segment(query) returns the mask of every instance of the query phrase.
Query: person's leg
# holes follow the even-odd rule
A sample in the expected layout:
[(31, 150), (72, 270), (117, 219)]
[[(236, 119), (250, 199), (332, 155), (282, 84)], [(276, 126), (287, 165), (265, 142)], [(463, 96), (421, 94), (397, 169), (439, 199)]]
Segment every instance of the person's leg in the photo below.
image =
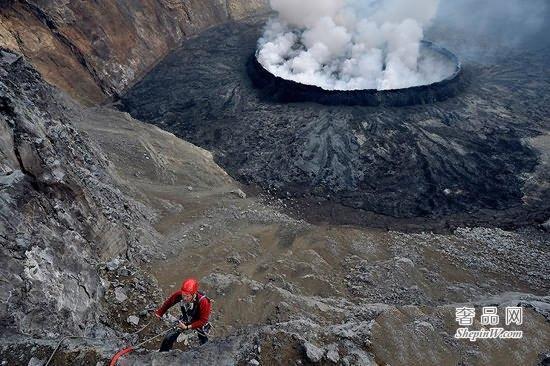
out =
[(197, 332), (198, 338), (201, 344), (205, 344), (208, 340), (208, 334), (210, 330), (211, 326), (209, 323), (203, 327), (199, 329), (197, 329)]
[(206, 334), (199, 332), (197, 332), (198, 336), (198, 338), (201, 344), (204, 344), (208, 342), (208, 336)]
[(181, 332), (181, 330), (173, 330), (166, 335), (163, 340), (160, 347), (159, 352), (165, 352), (171, 350), (175, 341), (176, 341), (178, 337)]

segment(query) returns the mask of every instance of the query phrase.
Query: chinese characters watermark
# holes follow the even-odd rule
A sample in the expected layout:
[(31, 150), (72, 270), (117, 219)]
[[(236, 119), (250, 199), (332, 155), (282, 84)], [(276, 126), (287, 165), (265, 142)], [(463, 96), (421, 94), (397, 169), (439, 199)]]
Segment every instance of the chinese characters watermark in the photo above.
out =
[[(523, 336), (523, 331), (519, 330), (507, 330), (498, 326), (500, 323), (500, 316), (498, 313), (498, 307), (494, 306), (487, 306), (482, 308), (482, 313), (480, 317), (480, 323), (482, 327), (480, 330), (471, 330), (467, 327), (473, 326), (477, 310), (473, 307), (461, 307), (455, 309), (455, 319), (461, 328), (458, 328), (455, 334), (455, 338), (460, 339), (468, 339), (473, 342), (479, 339), (521, 339)], [(519, 325), (523, 325), (523, 308), (519, 306), (514, 307), (505, 307), (504, 322), (507, 327), (512, 324)], [(491, 327), (488, 329), (483, 327)]]
[(507, 307), (506, 310), (506, 315), (505, 324), (508, 325), (513, 324), (522, 325), (523, 323), (523, 308), (521, 307)]
[(473, 325), (473, 321), (475, 317), (475, 308), (464, 307), (462, 308), (457, 308), (456, 311), (456, 320), (460, 326), (471, 326)]

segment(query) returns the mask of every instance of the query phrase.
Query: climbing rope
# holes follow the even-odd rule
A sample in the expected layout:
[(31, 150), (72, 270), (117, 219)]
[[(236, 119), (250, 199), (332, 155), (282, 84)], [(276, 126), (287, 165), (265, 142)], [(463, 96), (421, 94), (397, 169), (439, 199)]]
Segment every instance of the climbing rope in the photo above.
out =
[(138, 348), (147, 343), (162, 336), (163, 336), (170, 331), (174, 330), (178, 327), (176, 326), (171, 326), (171, 327), (161, 332), (156, 335), (141, 342), (133, 346), (125, 347), (127, 348), (122, 349), (114, 355), (110, 362), (109, 366), (116, 366), (118, 359), (122, 356), (133, 351)]
[[(90, 339), (92, 340), (96, 338), (94, 338), (81, 336), (65, 336), (60, 340), (48, 359), (44, 366), (49, 366), (49, 365), (56, 353), (59, 349), (64, 341), (68, 339)], [(155, 323), (155, 319), (150, 320), (147, 324), (137, 331), (133, 333), (131, 333), (136, 335), (140, 333), (150, 326), (154, 321)], [(159, 337), (159, 336), (164, 334), (165, 332), (162, 333), (152, 338), (135, 346), (136, 347), (138, 347), (147, 342)]]
[[(159, 333), (154, 336), (147, 339), (133, 346), (126, 347), (115, 354), (111, 360), (109, 366), (115, 366), (119, 358), (124, 355), (131, 352), (149, 342), (156, 339), (177, 328), (177, 322), (176, 325), (172, 325), (168, 328)], [(59, 349), (62, 343), (67, 339), (95, 339), (95, 338), (80, 336), (65, 336), (60, 340), (47, 361), (44, 366), (48, 366), (52, 360), (54, 356)], [(153, 318), (144, 326), (137, 331), (131, 334), (136, 335), (140, 333), (150, 326), (150, 325), (158, 320)], [(195, 331), (202, 334), (207, 335), (198, 330)], [(209, 322), (210, 328), (213, 328), (211, 324)]]
[(154, 322), (157, 320), (153, 319), (152, 320), (147, 323), (147, 324), (137, 331), (131, 334), (135, 334), (136, 335), (140, 333), (148, 327)]
[(67, 339), (71, 338), (74, 339), (80, 338), (85, 339), (93, 339), (93, 338), (81, 336), (65, 336), (59, 341), (56, 347), (50, 356), (45, 365), (46, 366), (48, 366), (53, 358), (55, 354), (58, 350), (63, 342), (64, 341)]

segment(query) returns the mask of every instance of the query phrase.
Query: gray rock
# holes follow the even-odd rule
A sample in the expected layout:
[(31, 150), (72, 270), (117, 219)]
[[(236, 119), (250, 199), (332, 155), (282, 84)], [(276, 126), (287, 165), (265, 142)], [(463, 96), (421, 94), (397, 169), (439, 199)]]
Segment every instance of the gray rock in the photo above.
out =
[(414, 267), (414, 264), (412, 260), (408, 258), (401, 257), (397, 257), (396, 259), (396, 263), (399, 265), (403, 265), (411, 267)]
[(117, 270), (121, 263), (120, 259), (118, 258), (114, 258), (106, 264), (106, 268), (110, 271), (114, 271)]
[(335, 344), (328, 346), (328, 350), (326, 356), (328, 360), (334, 363), (338, 363), (340, 361), (340, 357), (338, 352), (337, 345)]
[(248, 363), (250, 365), (256, 366), (260, 365), (260, 362), (259, 361), (255, 359), (251, 359)]
[(305, 342), (303, 346), (306, 353), (306, 355), (310, 361), (316, 363), (316, 362), (320, 362), (323, 357), (324, 353), (323, 349), (320, 348), (308, 342)]
[(13, 53), (2, 51), (0, 51), (0, 54), (2, 59), (2, 63), (4, 63), (10, 65), (18, 61), (21, 57), (22, 56)]
[(138, 325), (139, 323), (139, 317), (135, 316), (136, 315), (132, 315), (127, 318), (127, 322), (134, 325)]
[[(81, 335), (98, 322), (97, 316), (105, 312), (103, 300), (106, 282), (101, 277), (104, 267), (109, 271), (118, 268), (118, 260), (111, 260), (123, 253), (132, 254), (127, 249), (133, 246), (137, 251), (139, 244), (137, 230), (149, 237), (154, 232), (146, 218), (150, 210), (123, 193), (108, 168), (110, 164), (96, 143), (92, 143), (89, 136), (78, 131), (73, 124), (89, 118), (101, 118), (96, 111), (85, 112), (79, 105), (43, 81), (39, 73), (20, 56), (2, 50), (0, 59), (0, 78), (1, 110), (0, 127), (0, 141), (1, 171), (10, 175), (0, 175), (0, 256), (3, 270), (0, 286), (0, 318), (7, 319), (14, 331), (37, 338), (56, 338), (63, 334)], [(105, 258), (110, 258), (107, 266), (97, 266)], [(4, 305), (7, 298), (4, 294), (9, 294), (9, 308)], [(130, 228), (122, 226), (122, 222), (129, 223)]]
[(32, 357), (29, 361), (28, 366), (43, 366), (45, 363), (45, 361), (37, 358), (36, 357)]
[(253, 283), (251, 284), (250, 285), (250, 289), (253, 294), (255, 294), (261, 290), (262, 290), (262, 287), (257, 283)]
[(332, 362), (337, 363), (340, 361), (340, 354), (339, 356), (338, 351), (335, 346), (334, 348), (329, 349), (327, 353), (327, 359)]
[(434, 326), (428, 322), (422, 321), (420, 322), (416, 322), (416, 324), (415, 324), (417, 329), (423, 331), (421, 330), (427, 331), (434, 332), (435, 330)]
[(241, 263), (241, 258), (239, 254), (237, 253), (228, 257), (227, 258), (227, 262), (232, 263), (238, 265), (242, 264)]
[(126, 277), (130, 276), (131, 273), (127, 268), (123, 267), (124, 268), (120, 268), (117, 272), (118, 275), (121, 276)]
[(117, 302), (121, 303), (127, 300), (128, 298), (123, 288), (121, 287), (117, 287), (115, 290), (115, 297), (117, 301)]
[(247, 195), (240, 189), (235, 189), (237, 190), (232, 190), (230, 193), (235, 196), (239, 198), (243, 199), (247, 198)]
[(538, 313), (542, 315), (547, 319), (550, 320), (550, 302), (546, 302), (534, 300), (535, 301), (530, 301), (528, 304)]

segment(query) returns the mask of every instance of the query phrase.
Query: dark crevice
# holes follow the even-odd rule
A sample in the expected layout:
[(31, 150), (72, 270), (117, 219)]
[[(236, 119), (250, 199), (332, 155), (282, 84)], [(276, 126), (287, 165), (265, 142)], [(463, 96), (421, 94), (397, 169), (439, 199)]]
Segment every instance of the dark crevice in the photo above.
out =
[(14, 153), (17, 159), (21, 172), (30, 178), (30, 183), (33, 188), (37, 191), (40, 191), (40, 186), (38, 182), (37, 177), (32, 173), (26, 169), (24, 165), (18, 148), (17, 149), (16, 141), (14, 144)]
[(70, 277), (74, 279), (77, 283), (78, 286), (82, 288), (90, 300), (92, 297), (84, 285), (83, 286), (77, 276), (73, 275), (70, 275)]

